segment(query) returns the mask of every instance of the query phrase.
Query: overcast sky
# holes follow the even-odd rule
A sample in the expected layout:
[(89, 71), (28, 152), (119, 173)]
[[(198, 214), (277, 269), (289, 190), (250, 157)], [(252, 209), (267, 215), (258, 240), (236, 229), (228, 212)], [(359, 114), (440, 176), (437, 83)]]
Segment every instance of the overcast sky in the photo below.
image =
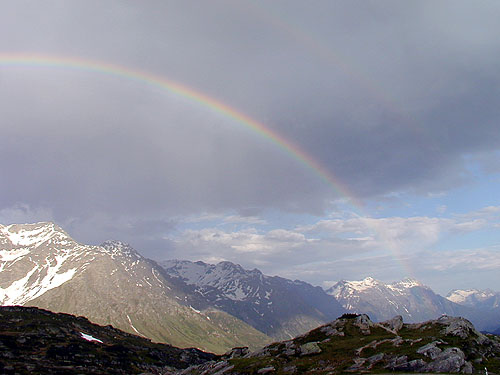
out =
[[(111, 238), (129, 242), (143, 255), (158, 260), (176, 258), (213, 262), (229, 260), (264, 272), (326, 286), (341, 279), (353, 280), (371, 276), (387, 282), (413, 276), (445, 295), (451, 288), (499, 288), (500, 280), (500, 68), (500, 3), (496, 1), (235, 1), (40, 1), (0, 1), (0, 224), (54, 220), (78, 241), (95, 244)], [(175, 82), (218, 101), (260, 123), (288, 144), (301, 149), (309, 164), (240, 121), (204, 103), (138, 79), (62, 64), (40, 64), (40, 55), (57, 62), (67, 59), (117, 65), (130, 72), (139, 71)], [(312, 165), (321, 166), (323, 177)]]

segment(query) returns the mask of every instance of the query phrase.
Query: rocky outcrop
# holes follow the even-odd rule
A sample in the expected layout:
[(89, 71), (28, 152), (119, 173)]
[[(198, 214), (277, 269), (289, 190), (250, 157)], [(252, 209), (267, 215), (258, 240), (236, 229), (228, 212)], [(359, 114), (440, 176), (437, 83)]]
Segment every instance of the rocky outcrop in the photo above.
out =
[(272, 344), (260, 350), (229, 361), (207, 364), (191, 370), (185, 370), (184, 374), (225, 374), (229, 375), (270, 373), (285, 374), (296, 374), (307, 373), (324, 374), (367, 373), (376, 372), (380, 373), (392, 371), (414, 373), (474, 373), (474, 365), (478, 371), (488, 367), (491, 373), (498, 372), (499, 368), (495, 368), (500, 362), (500, 338), (479, 333), (470, 322), (462, 318), (444, 316), (439, 319), (416, 324), (404, 324), (401, 317), (397, 316), (385, 322), (373, 323), (367, 315), (345, 314), (339, 319), (292, 340)]

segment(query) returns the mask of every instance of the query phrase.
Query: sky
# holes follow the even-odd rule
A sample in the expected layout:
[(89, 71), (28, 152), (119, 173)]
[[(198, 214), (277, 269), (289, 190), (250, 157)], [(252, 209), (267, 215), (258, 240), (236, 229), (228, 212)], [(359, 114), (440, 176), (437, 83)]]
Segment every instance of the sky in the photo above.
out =
[(95, 245), (111, 238), (127, 242), (148, 258), (201, 260), (212, 263), (228, 260), (249, 268), (326, 287), (342, 279), (357, 280), (370, 276), (389, 283), (405, 277), (414, 277), (443, 295), (456, 288), (500, 289), (500, 86), (499, 1), (304, 1), (287, 0), (141, 1), (49, 0), (42, 2), (0, 0), (0, 220), (2, 224), (55, 221), (78, 241)]

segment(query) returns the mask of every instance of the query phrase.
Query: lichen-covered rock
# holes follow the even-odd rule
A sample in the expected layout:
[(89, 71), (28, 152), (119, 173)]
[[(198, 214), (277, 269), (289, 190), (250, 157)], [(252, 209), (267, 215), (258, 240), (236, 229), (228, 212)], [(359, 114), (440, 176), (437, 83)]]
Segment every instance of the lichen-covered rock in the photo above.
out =
[(460, 372), (462, 368), (465, 364), (465, 355), (461, 349), (455, 347), (445, 349), (432, 363), (431, 361), (426, 367), (426, 372), (435, 372), (456, 373)]
[(330, 325), (326, 325), (321, 328), (321, 332), (325, 333), (328, 336), (345, 336), (345, 333), (339, 329)]
[(317, 342), (309, 342), (300, 346), (300, 355), (303, 356), (322, 353), (321, 352), (321, 348), (319, 347)]
[(442, 343), (441, 341), (434, 341), (430, 343), (419, 348), (415, 351), (419, 354), (423, 354), (424, 356), (428, 357), (433, 360), (437, 358), (442, 352), (442, 350), (436, 345)]
[(446, 335), (458, 336), (463, 339), (473, 336), (480, 339), (481, 342), (488, 338), (476, 330), (471, 322), (463, 318), (459, 317), (452, 317), (444, 315), (437, 319), (437, 323), (441, 324), (445, 326), (444, 333)]
[(393, 332), (397, 333), (403, 326), (403, 321), (402, 316), (398, 315), (389, 320), (379, 323), (379, 324)]
[(374, 323), (369, 319), (368, 315), (364, 314), (361, 314), (355, 318), (353, 325), (359, 328), (364, 335), (368, 335), (371, 333), (370, 328), (374, 326)]

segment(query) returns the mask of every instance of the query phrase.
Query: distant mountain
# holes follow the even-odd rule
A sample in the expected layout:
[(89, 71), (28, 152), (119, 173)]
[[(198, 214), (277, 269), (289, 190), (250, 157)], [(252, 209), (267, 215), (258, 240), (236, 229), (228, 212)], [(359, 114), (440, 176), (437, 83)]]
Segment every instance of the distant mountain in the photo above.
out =
[(58, 312), (82, 315), (99, 324), (110, 324), (125, 331), (181, 347), (195, 346), (213, 352), (223, 352), (232, 347), (245, 345), (257, 348), (270, 341), (267, 336), (240, 320), (217, 308), (207, 308), (202, 312), (189, 305), (187, 293), (171, 281), (163, 269), (154, 262), (143, 257), (129, 246), (120, 242), (107, 242), (99, 246), (90, 246), (77, 243), (59, 227), (51, 222), (19, 225), (0, 226), (0, 304), (34, 306)]
[(198, 262), (172, 260), (161, 263), (168, 275), (177, 279), (188, 288), (187, 298), (195, 308), (202, 311), (208, 307), (216, 308), (240, 319), (264, 333), (277, 339), (289, 339), (335, 319), (346, 311), (335, 299), (328, 295), (320, 288), (298, 280), (294, 281), (278, 277), (272, 277), (264, 275), (258, 270), (245, 270), (239, 265), (228, 262), (222, 262), (215, 265)]
[(167, 374), (176, 369), (182, 369), (216, 359), (215, 355), (203, 352), (196, 349), (179, 349), (166, 344), (156, 344), (147, 339), (121, 331), (110, 326), (99, 326), (90, 322), (85, 318), (66, 314), (58, 314), (32, 307), (0, 307), (0, 374), (124, 374)]
[(401, 281), (389, 284), (368, 277), (360, 281), (340, 281), (329, 289), (327, 293), (333, 296), (349, 311), (368, 314), (371, 318), (377, 321), (385, 320), (397, 315), (401, 315), (405, 321), (414, 322), (423, 321), (436, 318), (444, 314), (452, 316), (463, 316), (472, 321), (482, 330), (495, 329), (498, 325), (498, 316), (492, 313), (480, 311), (468, 306), (463, 306), (449, 300), (435, 293), (428, 287), (413, 279), (405, 279)]
[(483, 290), (474, 289), (462, 290), (457, 289), (450, 292), (446, 297), (449, 300), (458, 304), (465, 306), (473, 307), (482, 310), (491, 310), (500, 309), (500, 292), (496, 292), (489, 289)]

